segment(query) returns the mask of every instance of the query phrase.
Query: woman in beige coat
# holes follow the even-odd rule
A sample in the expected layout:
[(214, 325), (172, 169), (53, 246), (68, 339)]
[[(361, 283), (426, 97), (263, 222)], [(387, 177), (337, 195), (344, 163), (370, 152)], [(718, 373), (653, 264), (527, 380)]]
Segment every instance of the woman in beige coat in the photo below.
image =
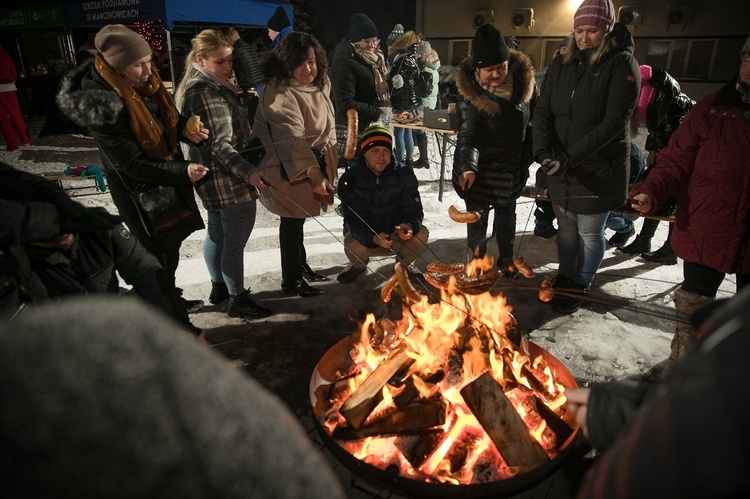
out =
[(251, 182), (258, 186), (257, 177), (267, 184), (261, 190), (261, 202), (270, 211), (282, 217), (279, 230), (282, 271), (282, 288), (285, 294), (307, 297), (323, 294), (323, 290), (310, 286), (306, 280), (313, 281), (328, 280), (325, 276), (312, 271), (306, 262), (306, 253), (303, 242), (303, 226), (306, 218), (317, 216), (333, 202), (332, 194), (337, 162), (334, 111), (329, 95), (330, 83), (327, 75), (328, 65), (324, 49), (314, 37), (305, 33), (291, 32), (269, 57), (263, 68), (265, 85), (261, 93), (253, 131), (265, 146), (266, 154), (257, 171), (251, 175)]

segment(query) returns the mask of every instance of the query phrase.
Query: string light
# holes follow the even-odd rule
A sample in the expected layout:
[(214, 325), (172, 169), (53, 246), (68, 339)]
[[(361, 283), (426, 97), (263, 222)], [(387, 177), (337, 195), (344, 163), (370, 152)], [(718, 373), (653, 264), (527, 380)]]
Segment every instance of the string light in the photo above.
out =
[(139, 34), (151, 47), (155, 52), (159, 53), (165, 50), (166, 42), (163, 30), (161, 25), (161, 21), (157, 21), (156, 23), (150, 21), (138, 22), (132, 23)]

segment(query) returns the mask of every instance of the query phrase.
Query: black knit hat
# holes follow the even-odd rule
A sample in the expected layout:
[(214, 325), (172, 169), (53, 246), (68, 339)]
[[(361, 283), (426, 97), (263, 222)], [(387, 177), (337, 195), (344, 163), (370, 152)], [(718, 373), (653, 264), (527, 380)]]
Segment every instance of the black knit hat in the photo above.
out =
[(276, 10), (273, 16), (268, 20), (267, 25), (268, 28), (274, 31), (279, 32), (291, 24), (288, 17), (285, 9), (280, 5)]
[(375, 38), (378, 36), (377, 28), (371, 19), (367, 15), (360, 13), (356, 13), (352, 15), (350, 26), (349, 41), (353, 43), (364, 39)]
[(473, 39), (472, 46), (472, 61), (475, 67), (480, 68), (484, 68), (496, 65), (509, 60), (509, 52), (502, 34), (493, 26), (489, 24), (485, 24), (478, 28)]

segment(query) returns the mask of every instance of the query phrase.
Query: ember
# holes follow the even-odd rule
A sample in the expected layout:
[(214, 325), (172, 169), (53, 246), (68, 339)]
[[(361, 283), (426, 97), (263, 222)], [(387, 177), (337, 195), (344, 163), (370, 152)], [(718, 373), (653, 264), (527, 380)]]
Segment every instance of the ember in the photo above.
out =
[[(523, 338), (503, 295), (492, 295), (489, 290), (498, 277), (491, 257), (469, 263), (464, 272), (439, 274), (428, 271), (427, 282), (440, 282), (440, 300), (434, 303), (416, 291), (403, 265), (396, 263), (396, 275), (387, 284), (384, 301), (399, 291), (403, 298), (403, 317), (396, 321), (369, 315), (358, 333), (334, 346), (318, 364), (311, 385), (311, 398), (316, 418), (327, 436), (351, 456), (380, 470), (398, 470), (399, 477), (438, 484), (468, 485), (508, 480), (546, 465), (568, 447), (578, 429), (565, 412), (565, 387), (576, 387), (574, 379), (556, 359)], [(457, 266), (443, 266), (453, 271)]]

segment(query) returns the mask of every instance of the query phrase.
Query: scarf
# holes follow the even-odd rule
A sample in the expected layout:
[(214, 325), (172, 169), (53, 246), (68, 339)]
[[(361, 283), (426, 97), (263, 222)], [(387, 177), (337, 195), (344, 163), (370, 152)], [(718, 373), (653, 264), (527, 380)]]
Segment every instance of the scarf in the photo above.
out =
[(482, 89), (493, 95), (508, 101), (512, 101), (513, 91), (513, 79), (509, 71), (503, 83), (497, 87), (491, 87), (483, 85), (479, 74), (479, 68), (477, 68), (475, 72), (475, 77), (476, 81)]
[[(103, 59), (99, 52), (95, 56), (95, 68), (98, 73), (114, 90), (122, 100), (130, 118), (130, 126), (140, 147), (150, 159), (172, 160), (179, 144), (177, 137), (177, 124), (179, 117), (171, 97), (162, 82), (154, 65), (146, 87), (133, 87)], [(144, 97), (153, 97), (157, 104), (165, 127), (166, 138), (148, 110), (142, 99)]]
[(387, 79), (387, 72), (383, 55), (379, 48), (377, 51), (361, 50), (355, 47), (355, 51), (361, 57), (372, 67), (375, 83), (377, 98), (380, 103), (389, 106), (390, 104), (390, 97)]
[(210, 80), (230, 90), (235, 96), (242, 92), (241, 88), (233, 84), (227, 80), (221, 78), (217, 75), (206, 68), (202, 66), (196, 62), (192, 62), (192, 67), (203, 75)]

